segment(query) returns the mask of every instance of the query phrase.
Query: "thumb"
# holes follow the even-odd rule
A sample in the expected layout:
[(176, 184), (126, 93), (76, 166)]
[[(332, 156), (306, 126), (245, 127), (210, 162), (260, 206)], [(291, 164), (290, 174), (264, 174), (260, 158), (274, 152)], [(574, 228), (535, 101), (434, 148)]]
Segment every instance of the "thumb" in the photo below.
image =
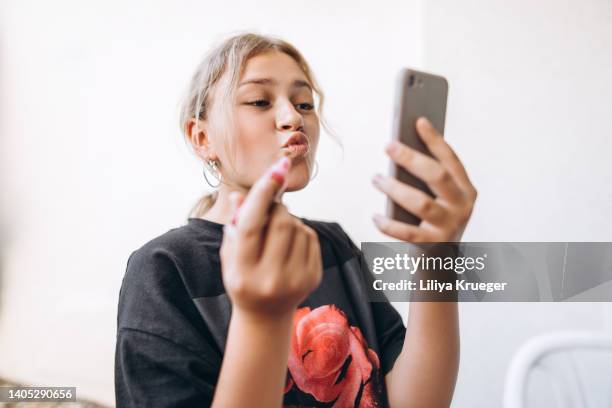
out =
[(246, 231), (254, 231), (261, 230), (266, 224), (268, 213), (275, 200), (275, 197), (279, 191), (285, 187), (291, 166), (291, 161), (288, 157), (284, 157), (267, 169), (262, 176), (260, 176), (250, 189), (244, 200), (240, 210), (240, 216), (238, 220)]
[(230, 193), (229, 197), (231, 208), (232, 214), (233, 212), (233, 217), (231, 222), (234, 226), (236, 223), (239, 209), (243, 202), (245, 197), (243, 194), (237, 191), (234, 191)]

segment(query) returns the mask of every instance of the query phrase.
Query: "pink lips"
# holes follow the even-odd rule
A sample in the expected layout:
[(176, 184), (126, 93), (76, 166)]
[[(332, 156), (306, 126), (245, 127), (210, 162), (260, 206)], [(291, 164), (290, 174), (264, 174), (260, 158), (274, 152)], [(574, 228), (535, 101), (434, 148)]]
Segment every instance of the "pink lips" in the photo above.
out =
[(295, 157), (302, 156), (306, 154), (308, 150), (308, 145), (306, 144), (293, 144), (283, 148), (287, 153), (288, 151), (288, 156)]
[(289, 138), (285, 142), (282, 147), (286, 155), (292, 158), (294, 158), (305, 155), (309, 149), (308, 139), (304, 133), (299, 131), (291, 134)]

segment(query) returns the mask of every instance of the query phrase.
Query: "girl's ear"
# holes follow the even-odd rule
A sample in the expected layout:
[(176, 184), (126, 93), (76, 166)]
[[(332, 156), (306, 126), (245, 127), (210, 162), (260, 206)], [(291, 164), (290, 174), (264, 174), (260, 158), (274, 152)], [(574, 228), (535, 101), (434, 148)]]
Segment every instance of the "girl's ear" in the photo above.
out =
[(203, 160), (206, 160), (211, 155), (212, 151), (212, 147), (208, 135), (205, 122), (201, 120), (197, 120), (197, 127), (196, 124), (196, 120), (193, 118), (189, 120), (186, 129), (186, 134), (188, 139), (197, 155)]

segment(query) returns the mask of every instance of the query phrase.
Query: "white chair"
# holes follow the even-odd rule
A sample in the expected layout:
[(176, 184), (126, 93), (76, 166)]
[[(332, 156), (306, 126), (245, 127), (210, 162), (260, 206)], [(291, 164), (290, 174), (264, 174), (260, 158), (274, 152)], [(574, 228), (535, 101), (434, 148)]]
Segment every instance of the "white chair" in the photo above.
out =
[(516, 352), (507, 372), (504, 393), (504, 408), (550, 407), (573, 408), (612, 407), (612, 335), (599, 332), (557, 332), (538, 336), (529, 340)]

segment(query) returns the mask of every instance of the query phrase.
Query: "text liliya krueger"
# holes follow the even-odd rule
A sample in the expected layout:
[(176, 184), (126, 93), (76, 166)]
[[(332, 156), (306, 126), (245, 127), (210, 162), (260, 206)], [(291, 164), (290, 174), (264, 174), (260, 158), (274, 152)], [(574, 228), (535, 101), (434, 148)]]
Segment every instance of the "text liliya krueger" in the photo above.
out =
[(388, 271), (401, 272), (407, 272), (412, 275), (419, 271), (429, 273), (432, 279), (426, 279), (420, 278), (416, 280), (402, 279), (398, 281), (388, 282), (382, 279), (376, 279), (373, 283), (373, 289), (377, 291), (414, 291), (418, 290), (429, 291), (481, 291), (492, 292), (505, 290), (508, 282), (470, 282), (465, 279), (455, 279), (453, 283), (447, 280), (441, 281), (434, 278), (436, 272), (453, 272), (459, 275), (472, 271), (482, 272), (485, 268), (486, 253), (481, 257), (438, 257), (422, 255), (414, 257), (407, 254), (396, 254), (395, 257), (373, 257), (371, 270), (376, 276)]

